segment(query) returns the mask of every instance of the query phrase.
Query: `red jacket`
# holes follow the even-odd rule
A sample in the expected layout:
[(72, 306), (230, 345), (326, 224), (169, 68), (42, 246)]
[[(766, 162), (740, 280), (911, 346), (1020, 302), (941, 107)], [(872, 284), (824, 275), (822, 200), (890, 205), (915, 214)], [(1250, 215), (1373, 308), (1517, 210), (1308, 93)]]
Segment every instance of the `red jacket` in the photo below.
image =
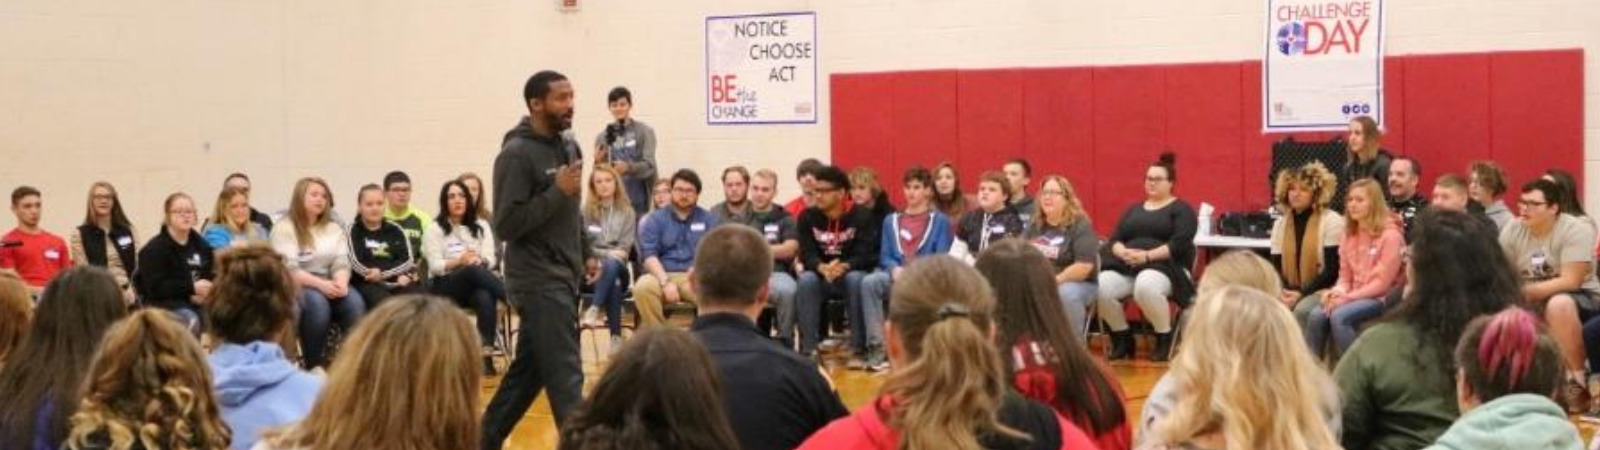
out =
[[(1013, 387), (1022, 395), (1050, 406), (1059, 414), (1064, 414), (1061, 399), (1057, 394), (1057, 385), (1056, 376), (1046, 354), (1041, 354), (1031, 340), (1023, 339), (1012, 348), (1013, 366), (1015, 370), (1012, 376)], [(1132, 448), (1131, 422), (1125, 420), (1118, 426), (1092, 437), (1101, 450), (1128, 450)], [(1114, 376), (1107, 367), (1097, 364), (1123, 405), (1127, 405), (1125, 394)], [(1071, 417), (1072, 421), (1086, 431), (1092, 428), (1087, 417)], [(1086, 382), (1082, 388), (1089, 389)]]
[[(838, 419), (814, 434), (799, 447), (800, 450), (869, 449), (894, 450), (898, 448), (900, 436), (897, 431), (890, 429), (879, 413), (879, 409), (887, 409), (892, 401), (886, 396), (881, 396), (873, 402), (856, 410), (851, 416)], [(1062, 450), (1099, 449), (1097, 445), (1077, 427), (1058, 414), (1053, 414), (1060, 429)]]

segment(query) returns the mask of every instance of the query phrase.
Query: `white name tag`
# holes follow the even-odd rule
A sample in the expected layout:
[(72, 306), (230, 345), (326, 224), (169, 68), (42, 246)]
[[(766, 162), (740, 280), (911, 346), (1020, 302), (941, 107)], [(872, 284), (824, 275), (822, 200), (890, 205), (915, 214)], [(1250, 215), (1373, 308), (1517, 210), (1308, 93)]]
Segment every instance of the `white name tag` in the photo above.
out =
[(769, 233), (777, 233), (780, 229), (778, 224), (768, 224), (764, 226), (764, 232)]
[(702, 232), (706, 230), (706, 225), (703, 223), (694, 223), (690, 225), (690, 230), (694, 232)]
[(631, 139), (627, 141), (626, 141), (623, 146), (626, 147), (632, 147), (637, 145), (637, 140), (635, 139)]
[(992, 234), (1002, 234), (1006, 232), (1005, 226), (1001, 225), (995, 225), (990, 227), (989, 232)]
[(189, 261), (189, 265), (194, 267), (198, 267), (202, 265), (202, 260), (199, 254), (195, 254), (190, 256)]
[(127, 247), (133, 245), (133, 238), (126, 236), (118, 237), (117, 244), (120, 247)]
[(376, 240), (372, 239), (365, 239), (365, 246), (372, 250), (376, 250), (383, 247), (382, 243)]
[(1058, 246), (1062, 245), (1065, 241), (1063, 237), (1053, 237), (1048, 240), (1049, 244), (1053, 246)]
[(48, 249), (44, 251), (44, 258), (51, 260), (60, 260), (60, 252), (55, 249)]
[(446, 250), (446, 259), (455, 259), (460, 257), (467, 249), (465, 244), (461, 242), (453, 242), (448, 244)]
[(587, 232), (594, 234), (602, 234), (602, 228), (597, 225), (592, 225), (587, 227)]

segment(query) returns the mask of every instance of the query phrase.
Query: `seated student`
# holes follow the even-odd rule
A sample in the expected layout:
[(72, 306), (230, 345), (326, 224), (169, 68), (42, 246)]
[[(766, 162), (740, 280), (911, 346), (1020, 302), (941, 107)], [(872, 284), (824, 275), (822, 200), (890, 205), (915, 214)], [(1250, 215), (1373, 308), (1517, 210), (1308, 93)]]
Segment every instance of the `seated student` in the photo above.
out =
[(673, 328), (654, 327), (644, 330), (629, 340), (612, 360), (608, 368), (560, 432), (558, 450), (665, 448), (720, 450), (737, 450), (740, 446), (721, 401), (722, 385), (718, 370), (704, 347), (691, 333)]
[(218, 274), (212, 302), (207, 309), (208, 332), (214, 339), (214, 349), (209, 358), (209, 365), (214, 375), (215, 388), (223, 419), (233, 432), (232, 450), (249, 450), (260, 438), (263, 431), (302, 420), (309, 412), (323, 386), (323, 378), (300, 371), (285, 355), (277, 342), (293, 321), (298, 294), (279, 255), (266, 245), (249, 245), (226, 253), (218, 259)]
[(492, 222), (493, 215), (491, 209), (492, 202), (488, 196), (487, 191), (483, 188), (484, 184), (482, 179), (478, 175), (473, 172), (466, 172), (455, 178), (464, 184), (468, 189), (469, 193), (478, 203), (474, 216), (482, 220)]
[(878, 179), (877, 172), (870, 167), (862, 166), (849, 171), (850, 189), (849, 196), (851, 207), (861, 207), (870, 209), (874, 223), (880, 223), (895, 210), (887, 194)]
[(1499, 166), (1489, 161), (1474, 161), (1470, 167), (1470, 177), (1469, 190), (1472, 201), (1482, 207), (1486, 215), (1501, 229), (1514, 220), (1515, 216), (1506, 205), (1501, 197), (1508, 191), (1504, 173)]
[(665, 321), (663, 304), (685, 301), (695, 303), (697, 297), (689, 282), (687, 272), (694, 261), (694, 250), (704, 235), (719, 224), (717, 217), (696, 205), (702, 186), (699, 176), (690, 169), (681, 169), (671, 176), (672, 207), (653, 211), (642, 220), (638, 235), (639, 253), (647, 273), (635, 283), (634, 292), (641, 325), (662, 325)]
[(1193, 296), (1194, 286), (1189, 272), (1195, 257), (1194, 238), (1197, 226), (1197, 216), (1189, 204), (1172, 194), (1176, 181), (1175, 156), (1166, 152), (1147, 168), (1144, 180), (1146, 198), (1141, 202), (1130, 206), (1122, 215), (1115, 230), (1106, 242), (1111, 254), (1101, 258), (1102, 268), (1098, 276), (1097, 307), (1099, 314), (1110, 326), (1112, 347), (1107, 354), (1108, 359), (1133, 358), (1135, 348), (1133, 339), (1121, 301), (1131, 295), (1156, 334), (1156, 345), (1150, 354), (1150, 361), (1166, 361), (1171, 353), (1172, 337), (1172, 317), (1168, 302), (1169, 298), (1180, 306), (1188, 304)]
[(0, 411), (0, 449), (57, 450), (66, 439), (70, 417), (77, 411), (82, 397), (78, 391), (87, 375), (87, 369), (105, 331), (128, 313), (113, 277), (104, 269), (86, 266), (67, 269), (51, 280), (39, 302), (30, 334), (7, 358), (13, 362), (0, 371), (0, 396), (5, 405)]
[[(230, 188), (235, 189), (243, 193), (247, 199), (252, 191), (252, 184), (248, 176), (242, 173), (231, 173), (225, 180), (223, 188), (225, 192)], [(272, 218), (268, 215), (259, 211), (247, 203), (246, 207), (249, 211), (249, 221), (258, 225), (266, 232), (270, 232), (274, 223)]]
[[(651, 200), (650, 211), (653, 211), (666, 208), (671, 204), (672, 198), (672, 181), (669, 177), (668, 179), (661, 179), (656, 182), (653, 187)], [(640, 214), (641, 221), (645, 214)]]
[(168, 196), (164, 203), (165, 219), (160, 232), (149, 241), (139, 253), (140, 266), (135, 276), (139, 294), (145, 305), (161, 308), (172, 312), (182, 319), (179, 323), (197, 335), (201, 328), (201, 307), (207, 303), (212, 289), (214, 252), (195, 229), (196, 211), (192, 199), (183, 193), (175, 193)]
[(1314, 306), (1315, 294), (1333, 286), (1337, 280), (1340, 266), (1339, 244), (1344, 235), (1345, 218), (1329, 207), (1337, 179), (1319, 162), (1312, 162), (1298, 168), (1286, 169), (1278, 174), (1275, 191), (1276, 208), (1283, 214), (1275, 222), (1270, 235), (1272, 261), (1284, 285), (1283, 300), (1287, 306), (1294, 308), (1297, 321), (1303, 328)]
[[(1211, 298), (1211, 294), (1231, 286), (1256, 290), (1272, 298), (1282, 298), (1283, 288), (1276, 269), (1267, 261), (1252, 251), (1237, 250), (1228, 252), (1210, 262), (1197, 286), (1198, 298)], [(1143, 443), (1148, 442), (1155, 424), (1172, 413), (1180, 395), (1174, 373), (1170, 371), (1163, 375), (1149, 393), (1141, 410), (1138, 431), (1134, 442)], [(1341, 430), (1342, 413), (1339, 388), (1331, 378), (1325, 376), (1318, 383), (1321, 398), (1320, 411), (1328, 429), (1337, 437)], [(1210, 325), (1196, 321), (1192, 315), (1188, 326), (1203, 327)]]
[(879, 396), (846, 418), (840, 418), (810, 437), (800, 449), (881, 448), (930, 449), (1028, 448), (1037, 449), (1068, 449), (1095, 448), (1095, 443), (1081, 430), (1045, 404), (1023, 398), (1010, 388), (1004, 365), (993, 341), (995, 325), (995, 300), (993, 291), (977, 270), (952, 257), (935, 254), (911, 264), (892, 294), (889, 318), (884, 326), (891, 362), (894, 367), (881, 387)]
[(70, 258), (78, 265), (91, 265), (108, 269), (122, 288), (125, 300), (132, 302), (135, 298), (130, 276), (136, 271), (138, 250), (136, 234), (122, 207), (118, 194), (111, 184), (101, 181), (93, 184), (90, 189), (84, 222), (69, 236)]
[(424, 248), (429, 274), (432, 278), (431, 292), (452, 299), (459, 305), (472, 308), (475, 312), (478, 332), (486, 354), (499, 352), (499, 344), (496, 340), (496, 301), (507, 297), (503, 281), (493, 274), (490, 268), (495, 266), (495, 240), (490, 224), (471, 215), (475, 208), (475, 201), (460, 181), (448, 181), (442, 188), (440, 194), (440, 212), (434, 224), (425, 228)]
[(1008, 200), (1012, 194), (1009, 183), (1001, 173), (991, 171), (981, 175), (977, 191), (976, 208), (963, 214), (956, 223), (955, 237), (950, 254), (969, 263), (992, 242), (996, 242), (1002, 239), (1022, 236), (1026, 230), (1026, 224)]
[(1026, 237), (1048, 260), (1052, 270), (1054, 283), (1068, 322), (1072, 324), (1079, 341), (1087, 341), (1088, 309), (1094, 304), (1099, 258), (1098, 250), (1099, 244), (1086, 210), (1071, 183), (1064, 176), (1050, 175), (1045, 177), (1037, 194), (1038, 210), (1029, 226)]
[(385, 201), (383, 189), (375, 184), (367, 184), (358, 191), (358, 221), (351, 226), (349, 234), (352, 276), (352, 284), (371, 308), (375, 307), (392, 295), (419, 292), (422, 285), (417, 278), (416, 264), (410, 242), (403, 229), (383, 216)]
[(1445, 210), (1464, 212), (1499, 230), (1500, 226), (1489, 217), (1482, 206), (1471, 200), (1467, 183), (1460, 176), (1453, 174), (1444, 174), (1437, 179), (1429, 202), (1430, 207)]
[(1384, 314), (1385, 298), (1391, 290), (1404, 284), (1403, 278), (1405, 242), (1398, 219), (1393, 217), (1382, 201), (1382, 194), (1375, 182), (1359, 180), (1350, 186), (1346, 207), (1347, 217), (1339, 250), (1340, 274), (1334, 286), (1323, 293), (1309, 308), (1304, 334), (1309, 350), (1320, 354), (1330, 334), (1338, 352), (1343, 353), (1359, 337), (1363, 323)]
[(1557, 343), (1540, 328), (1534, 315), (1522, 308), (1508, 308), (1494, 315), (1477, 318), (1468, 325), (1455, 351), (1457, 403), (1463, 414), (1428, 450), (1468, 450), (1583, 449), (1578, 432), (1559, 405), (1551, 399), (1563, 382), (1561, 355)]
[(623, 294), (630, 282), (627, 268), (636, 237), (637, 218), (626, 192), (619, 184), (619, 174), (606, 166), (600, 166), (595, 168), (589, 179), (589, 188), (582, 209), (583, 222), (587, 233), (593, 243), (594, 254), (600, 258), (600, 275), (594, 282), (594, 302), (583, 314), (582, 323), (589, 326), (598, 327), (598, 310), (603, 307), (606, 312), (606, 327), (610, 333), (613, 353), (620, 348), (622, 333), (621, 327)]
[[(1010, 384), (1024, 396), (1051, 406), (1056, 412), (1072, 421), (1092, 437), (1101, 450), (1126, 450), (1131, 448), (1131, 428), (1124, 410), (1125, 394), (1114, 374), (1089, 354), (1080, 330), (1084, 323), (1073, 319), (1062, 308), (1057, 289), (1056, 274), (1043, 253), (1036, 246), (1020, 239), (1009, 239), (998, 242), (980, 255), (975, 267), (991, 285), (998, 303), (997, 346), (1010, 378)], [(1041, 185), (1040, 201), (1042, 206), (1051, 202), (1043, 191), (1051, 189), (1051, 177)]]
[[(798, 219), (800, 253), (803, 270), (799, 277), (796, 298), (796, 307), (800, 328), (800, 353), (813, 356), (825, 333), (822, 317), (824, 301), (828, 298), (845, 298), (848, 305), (859, 305), (862, 280), (877, 265), (879, 257), (879, 222), (874, 222), (871, 208), (855, 208), (847, 211), (843, 198), (850, 181), (843, 171), (832, 165), (815, 170), (813, 186), (816, 205), (805, 210)], [(868, 348), (858, 347), (853, 349), (864, 359)]]
[(1169, 373), (1178, 394), (1169, 414), (1154, 423), (1141, 448), (1154, 449), (1227, 448), (1270, 449), (1338, 449), (1335, 435), (1325, 423), (1326, 405), (1316, 397), (1328, 383), (1328, 375), (1294, 338), (1299, 328), (1277, 297), (1246, 287), (1226, 287), (1210, 292), (1192, 308), (1193, 320), (1206, 325), (1194, 327), (1185, 335), (1185, 344), (1198, 350), (1182, 352), (1173, 363)]
[(79, 392), (83, 401), (71, 419), (72, 426), (64, 450), (182, 449), (228, 450), (232, 432), (221, 417), (212, 389), (212, 379), (203, 349), (181, 324), (162, 312), (146, 309), (135, 313), (111, 327), (88, 369), (85, 386)]
[(352, 331), (365, 311), (365, 302), (359, 291), (350, 289), (351, 277), (348, 236), (340, 226), (329, 219), (328, 211), (332, 210), (334, 201), (325, 182), (319, 178), (302, 178), (295, 185), (291, 199), (290, 212), (271, 232), (271, 245), (286, 261), (293, 279), (300, 288), (298, 334), (305, 368), (317, 368), (326, 366), (330, 319), (336, 320), (346, 332)]
[(825, 165), (815, 158), (807, 158), (799, 163), (796, 169), (796, 180), (802, 190), (801, 194), (786, 204), (785, 209), (792, 217), (798, 217), (806, 210), (816, 205), (816, 193), (814, 189), (814, 184), (816, 180), (816, 172)]
[(446, 301), (431, 296), (401, 295), (390, 299), (370, 314), (348, 339), (348, 349), (333, 363), (320, 398), (305, 419), (291, 426), (268, 433), (255, 448), (262, 450), (326, 449), (480, 449), (481, 380), (477, 365), (481, 358), (470, 321)]
[(959, 177), (952, 163), (945, 161), (936, 166), (934, 170), (934, 199), (935, 208), (954, 220), (961, 217), (976, 206), (976, 200), (974, 196), (963, 193), (959, 183)]
[(725, 200), (713, 206), (710, 210), (723, 223), (731, 223), (748, 225), (752, 216), (748, 199), (748, 189), (750, 181), (750, 175), (748, 170), (742, 166), (731, 166), (724, 170), (721, 178)]
[[(888, 368), (887, 356), (882, 346), (881, 324), (883, 320), (883, 310), (893, 282), (901, 276), (904, 266), (922, 256), (948, 253), (953, 241), (950, 220), (931, 206), (932, 174), (920, 166), (912, 166), (903, 177), (903, 191), (907, 204), (905, 211), (892, 213), (881, 222), (878, 265), (878, 270), (863, 278), (859, 305), (851, 305), (851, 315), (859, 320), (852, 321), (852, 332), (865, 334), (866, 358), (857, 369), (880, 371)], [(854, 326), (858, 321), (862, 326)]]
[(629, 199), (634, 199), (631, 205), (635, 215), (642, 215), (648, 212), (645, 196), (651, 180), (657, 178), (656, 149), (657, 139), (652, 127), (634, 118), (631, 114), (633, 103), (630, 89), (620, 86), (612, 89), (607, 96), (609, 110), (614, 120), (596, 138), (596, 167), (608, 167), (619, 176), (618, 188), (627, 193)]
[(18, 226), (0, 238), (0, 269), (10, 269), (19, 275), (27, 284), (34, 295), (39, 295), (43, 288), (60, 271), (74, 265), (67, 243), (59, 237), (40, 228), (42, 209), (41, 193), (31, 186), (20, 186), (12, 192), (12, 210), (17, 219)]
[(1564, 208), (1568, 203), (1565, 190), (1551, 181), (1540, 179), (1522, 185), (1520, 197), (1521, 214), (1519, 219), (1509, 224), (1500, 232), (1499, 242), (1523, 281), (1520, 298), (1523, 305), (1543, 313), (1544, 320), (1549, 324), (1552, 336), (1561, 345), (1564, 361), (1568, 366), (1567, 379), (1563, 389), (1563, 397), (1569, 412), (1577, 413), (1589, 411), (1589, 394), (1585, 374), (1585, 344), (1582, 338), (1581, 324), (1600, 315), (1600, 284), (1594, 272), (1594, 249), (1596, 245), (1596, 230), (1582, 219), (1568, 214)]
[(1405, 236), (1409, 237), (1412, 233), (1415, 218), (1421, 211), (1429, 206), (1428, 200), (1418, 190), (1422, 169), (1419, 161), (1409, 156), (1398, 156), (1393, 159), (1390, 165), (1390, 171), (1387, 183), (1388, 207), (1401, 221)]
[(1492, 231), (1462, 212), (1432, 211), (1418, 217), (1416, 240), (1411, 244), (1410, 287), (1399, 305), (1382, 320), (1366, 329), (1339, 361), (1334, 374), (1343, 396), (1342, 447), (1353, 449), (1417, 449), (1435, 440), (1459, 415), (1455, 399), (1451, 353), (1470, 319), (1502, 310), (1518, 298), (1518, 281), (1505, 252), (1491, 240)]
[(721, 398), (743, 449), (793, 449), (814, 432), (848, 412), (815, 362), (784, 348), (760, 332), (755, 323), (766, 304), (770, 268), (774, 259), (762, 234), (746, 227), (720, 227), (707, 235), (697, 250), (692, 280), (701, 298), (702, 311), (693, 326), (694, 333), (706, 347), (720, 372), (723, 384)]
[(774, 201), (777, 194), (778, 175), (770, 169), (758, 169), (752, 178), (749, 188), (751, 219), (748, 225), (761, 233), (774, 257), (774, 269), (769, 280), (769, 289), (766, 302), (775, 310), (775, 326), (778, 339), (786, 349), (794, 349), (795, 318), (796, 314), (795, 296), (798, 289), (794, 266), (799, 249), (797, 225), (795, 218)]
[(19, 277), (13, 274), (0, 272), (0, 371), (3, 371), (9, 356), (19, 347), (26, 336), (32, 323), (33, 305), (31, 295)]
[(410, 201), (413, 188), (410, 177), (403, 171), (393, 171), (386, 174), (383, 183), (387, 204), (384, 214), (385, 219), (395, 223), (403, 229), (410, 240), (414, 258), (422, 261), (423, 241), (425, 231), (433, 220), (427, 213), (411, 205)]
[(245, 191), (232, 187), (224, 189), (219, 195), (211, 216), (203, 230), (203, 235), (209, 245), (216, 251), (247, 245), (253, 243), (263, 243), (269, 241), (268, 229), (253, 221), (248, 196)]
[(1369, 116), (1356, 116), (1349, 121), (1346, 141), (1348, 151), (1347, 162), (1339, 176), (1333, 207), (1338, 212), (1345, 213), (1346, 195), (1350, 185), (1361, 179), (1371, 179), (1383, 186), (1387, 185), (1391, 171), (1390, 166), (1393, 156), (1387, 149), (1382, 148), (1381, 142), (1383, 135), (1376, 120)]
[(1027, 190), (1031, 182), (1031, 166), (1025, 158), (1015, 158), (1006, 162), (1002, 167), (1002, 171), (1010, 187), (1012, 194), (1009, 203), (1018, 213), (1024, 223), (1031, 223), (1033, 217), (1037, 214), (1039, 206), (1036, 202), (1035, 197), (1029, 195)]

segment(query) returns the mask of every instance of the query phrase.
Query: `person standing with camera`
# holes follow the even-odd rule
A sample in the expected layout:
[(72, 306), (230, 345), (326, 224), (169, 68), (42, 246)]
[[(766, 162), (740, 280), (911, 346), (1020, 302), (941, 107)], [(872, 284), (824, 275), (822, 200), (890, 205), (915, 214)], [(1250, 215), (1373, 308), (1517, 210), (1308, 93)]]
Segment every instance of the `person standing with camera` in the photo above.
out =
[(597, 164), (607, 164), (622, 176), (621, 184), (630, 199), (631, 205), (637, 215), (642, 215), (650, 211), (649, 195), (657, 173), (655, 154), (656, 140), (653, 128), (630, 117), (633, 104), (631, 92), (625, 87), (617, 86), (608, 93), (608, 107), (615, 121), (608, 124), (603, 132), (597, 137), (596, 148)]

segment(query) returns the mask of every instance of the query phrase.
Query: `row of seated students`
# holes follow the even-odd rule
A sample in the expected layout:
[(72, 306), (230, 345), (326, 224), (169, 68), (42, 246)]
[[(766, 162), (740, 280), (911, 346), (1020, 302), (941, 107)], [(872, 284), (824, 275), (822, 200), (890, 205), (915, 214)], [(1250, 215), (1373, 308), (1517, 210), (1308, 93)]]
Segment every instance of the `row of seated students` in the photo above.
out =
[(43, 194), (27, 185), (13, 190), (12, 203), (19, 226), (5, 236), (6, 247), (0, 250), (0, 269), (19, 273), (36, 296), (58, 272), (78, 264), (105, 268), (112, 274), (125, 301), (174, 311), (194, 334), (201, 332), (203, 312), (214, 292), (215, 256), (250, 243), (268, 243), (280, 253), (300, 289), (298, 327), (299, 354), (307, 368), (326, 365), (329, 330), (335, 320), (347, 332), (366, 312), (394, 294), (429, 292), (456, 300), (476, 313), (480, 338), (486, 352), (500, 352), (496, 336), (496, 301), (505, 298), (503, 283), (494, 273), (499, 253), (485, 207), (477, 200), (483, 191), (481, 179), (470, 173), (443, 184), (439, 198), (439, 216), (436, 220), (410, 204), (410, 179), (403, 171), (386, 175), (383, 187), (373, 183), (358, 189), (359, 216), (349, 225), (333, 215), (334, 193), (321, 178), (303, 178), (295, 184), (289, 208), (274, 219), (250, 207), (250, 179), (241, 173), (228, 176), (207, 222), (198, 223), (197, 203), (188, 194), (174, 193), (165, 199), (160, 230), (141, 245), (112, 184), (97, 181), (90, 189), (84, 222), (70, 234), (70, 242), (39, 228)]
[[(690, 333), (667, 327), (649, 327), (625, 345), (560, 434), (560, 449), (655, 448), (1030, 448), (1067, 449), (1322, 448), (1581, 449), (1577, 432), (1553, 398), (1563, 379), (1560, 348), (1528, 310), (1517, 306), (1517, 277), (1480, 220), (1457, 211), (1422, 214), (1411, 257), (1421, 267), (1400, 307), (1356, 341), (1330, 377), (1297, 337), (1302, 331), (1281, 302), (1283, 287), (1270, 262), (1248, 252), (1228, 253), (1214, 262), (1199, 283), (1186, 345), (1146, 401), (1136, 437), (1126, 418), (1124, 392), (1108, 368), (1091, 356), (1066, 322), (1044, 254), (1022, 239), (1001, 239), (977, 256), (975, 266), (942, 254), (909, 263), (891, 296), (884, 333), (892, 368), (876, 399), (848, 413), (815, 363), (777, 344), (755, 328), (774, 258), (759, 232), (741, 227), (718, 227), (702, 240), (691, 278), (705, 304)], [(480, 448), (478, 347), (469, 320), (443, 299), (409, 295), (392, 298), (358, 325), (325, 379), (297, 370), (276, 344), (293, 318), (297, 293), (279, 254), (264, 245), (250, 245), (221, 256), (209, 331), (221, 344), (208, 357), (174, 314), (150, 307), (130, 313), (108, 271), (74, 267), (52, 281), (35, 310), (17, 277), (0, 275), (0, 313), (21, 320), (1, 322), (0, 394), (12, 400), (0, 415), (0, 443), (11, 449), (156, 449)]]

